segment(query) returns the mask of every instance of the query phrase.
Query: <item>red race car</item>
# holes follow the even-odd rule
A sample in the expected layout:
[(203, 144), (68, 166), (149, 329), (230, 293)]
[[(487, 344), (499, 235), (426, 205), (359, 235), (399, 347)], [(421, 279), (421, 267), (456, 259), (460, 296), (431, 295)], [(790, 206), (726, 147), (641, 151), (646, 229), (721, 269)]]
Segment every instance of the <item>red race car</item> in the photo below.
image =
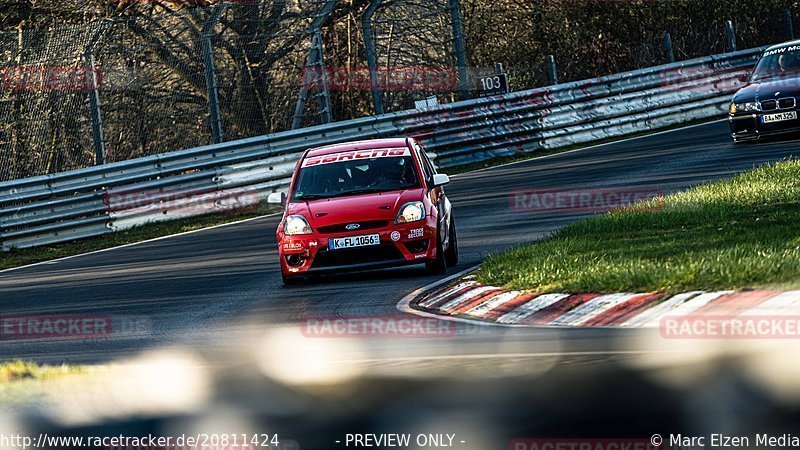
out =
[(399, 138), (356, 142), (307, 150), (299, 161), (292, 179), (288, 195), (282, 192), (270, 194), (268, 203), (285, 205), (285, 212), (277, 231), (281, 269), (284, 284), (299, 282), (306, 275), (359, 270), (425, 263), (430, 273), (441, 274), (458, 262), (457, 234), (451, 207), (442, 187), (450, 181), (447, 175), (439, 174), (419, 143), (412, 139)]

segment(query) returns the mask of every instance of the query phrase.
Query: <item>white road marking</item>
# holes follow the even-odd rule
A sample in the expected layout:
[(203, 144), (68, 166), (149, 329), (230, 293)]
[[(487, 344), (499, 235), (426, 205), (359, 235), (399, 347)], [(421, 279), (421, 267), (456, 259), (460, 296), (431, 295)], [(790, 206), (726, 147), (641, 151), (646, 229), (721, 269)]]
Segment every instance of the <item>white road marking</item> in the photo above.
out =
[(208, 227), (179, 233), (155, 238), (151, 239), (122, 245), (64, 257), (16, 267), (0, 270), (0, 274), (34, 267), (42, 265), (49, 265), (68, 260), (80, 257), (107, 252), (114, 250), (122, 249), (172, 238), (188, 235), (249, 222), (275, 216), (283, 215), (283, 212), (278, 212), (265, 215)]
[(704, 293), (701, 291), (693, 291), (695, 292), (690, 292), (678, 294), (663, 302), (653, 307), (630, 319), (621, 325), (624, 327), (635, 327), (642, 326), (649, 323), (654, 319), (656, 319), (666, 314), (671, 310), (678, 307), (694, 296), (702, 294)]
[(578, 325), (616, 306), (629, 300), (639, 294), (609, 294), (592, 299), (562, 316), (552, 321), (550, 325)]
[(784, 316), (788, 314), (793, 314), (800, 315), (800, 291), (787, 291), (777, 295), (774, 297), (749, 310), (743, 312), (741, 316)]
[(644, 325), (646, 327), (655, 327), (659, 326), (661, 318), (665, 316), (686, 316), (703, 307), (712, 301), (717, 299), (722, 296), (730, 294), (734, 291), (720, 291), (718, 292), (704, 293), (688, 301), (669, 311), (660, 317), (655, 317)]
[(517, 291), (508, 291), (500, 294), (490, 300), (483, 303), (473, 308), (466, 312), (467, 315), (482, 317), (483, 315), (507, 302), (512, 300), (523, 294), (523, 292)]
[(469, 282), (459, 283), (441, 294), (433, 296), (419, 304), (424, 307), (429, 307), (441, 300), (441, 299), (453, 294), (466, 287), (477, 285), (477, 283), (472, 281), (467, 281)]
[(516, 323), (540, 310), (545, 308), (565, 298), (569, 297), (569, 294), (546, 294), (537, 297), (524, 304), (512, 311), (504, 315), (498, 319), (499, 323), (511, 324)]
[(674, 350), (611, 350), (607, 351), (548, 352), (530, 353), (502, 353), (480, 354), (450, 355), (423, 356), (369, 359), (360, 359), (336, 360), (341, 363), (366, 363), (389, 362), (406, 362), (430, 360), (430, 361), (439, 360), (478, 359), (510, 358), (531, 357), (548, 357), (577, 356), (629, 355), (662, 354), (678, 354), (681, 352)]
[(452, 310), (461, 304), (466, 302), (481, 294), (497, 288), (489, 286), (482, 286), (477, 288), (472, 289), (465, 293), (454, 298), (438, 309), (443, 311), (448, 312)]

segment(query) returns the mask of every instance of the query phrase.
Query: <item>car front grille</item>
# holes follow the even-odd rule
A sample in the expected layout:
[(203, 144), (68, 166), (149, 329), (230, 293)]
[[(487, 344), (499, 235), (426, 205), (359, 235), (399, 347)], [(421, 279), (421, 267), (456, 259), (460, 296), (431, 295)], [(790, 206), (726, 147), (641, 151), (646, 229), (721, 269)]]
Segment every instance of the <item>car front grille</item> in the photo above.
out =
[(761, 112), (765, 112), (774, 111), (779, 109), (781, 110), (794, 109), (796, 106), (796, 98), (792, 97), (789, 97), (776, 100), (764, 100), (759, 103)]
[[(377, 229), (384, 228), (390, 225), (391, 221), (364, 221), (360, 222), (356, 221), (357, 222), (351, 222), (321, 227), (319, 227), (318, 232), (325, 234), (331, 234), (349, 232), (358, 232)], [(356, 224), (359, 226), (353, 229), (348, 229), (347, 226)]]
[(796, 104), (796, 99), (794, 98), (784, 98), (779, 100), (779, 108), (782, 109), (791, 109), (795, 108)]
[(326, 248), (320, 249), (313, 260), (311, 268), (332, 268), (357, 264), (362, 264), (388, 262), (400, 262), (406, 260), (394, 244), (380, 244), (382, 245), (350, 249), (332, 250)]
[(777, 101), (775, 100), (767, 100), (760, 102), (761, 111), (769, 111), (776, 110), (777, 108)]

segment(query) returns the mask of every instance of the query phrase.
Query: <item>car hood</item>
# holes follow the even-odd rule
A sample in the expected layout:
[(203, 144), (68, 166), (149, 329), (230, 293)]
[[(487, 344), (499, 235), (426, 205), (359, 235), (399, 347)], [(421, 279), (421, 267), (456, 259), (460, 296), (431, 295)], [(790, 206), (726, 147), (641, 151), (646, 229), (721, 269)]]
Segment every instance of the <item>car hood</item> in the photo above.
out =
[(291, 203), (287, 208), (287, 215), (299, 214), (305, 216), (309, 221), (312, 228), (316, 228), (347, 223), (355, 223), (367, 221), (389, 221), (395, 219), (398, 209), (407, 202), (420, 201), (424, 194), (424, 190), (420, 188), (407, 190), (343, 197)]
[(734, 97), (733, 101), (737, 103), (750, 102), (768, 99), (775, 99), (789, 97), (800, 97), (800, 79), (796, 78), (784, 78), (780, 79), (775, 79), (752, 83), (739, 90)]

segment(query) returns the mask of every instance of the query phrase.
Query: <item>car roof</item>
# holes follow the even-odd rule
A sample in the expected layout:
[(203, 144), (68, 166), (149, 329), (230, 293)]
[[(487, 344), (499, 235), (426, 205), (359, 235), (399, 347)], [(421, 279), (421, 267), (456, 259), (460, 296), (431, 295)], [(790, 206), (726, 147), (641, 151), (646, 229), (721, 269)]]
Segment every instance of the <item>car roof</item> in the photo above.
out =
[(766, 49), (765, 51), (769, 51), (785, 47), (796, 45), (800, 45), (800, 40), (793, 40), (795, 41), (791, 41), (778, 44), (772, 46)]
[(385, 139), (381, 139), (365, 140), (325, 146), (311, 149), (307, 153), (307, 157), (321, 156), (329, 154), (351, 151), (364, 150), (370, 150), (392, 148), (407, 148), (408, 143), (406, 138), (389, 138)]

